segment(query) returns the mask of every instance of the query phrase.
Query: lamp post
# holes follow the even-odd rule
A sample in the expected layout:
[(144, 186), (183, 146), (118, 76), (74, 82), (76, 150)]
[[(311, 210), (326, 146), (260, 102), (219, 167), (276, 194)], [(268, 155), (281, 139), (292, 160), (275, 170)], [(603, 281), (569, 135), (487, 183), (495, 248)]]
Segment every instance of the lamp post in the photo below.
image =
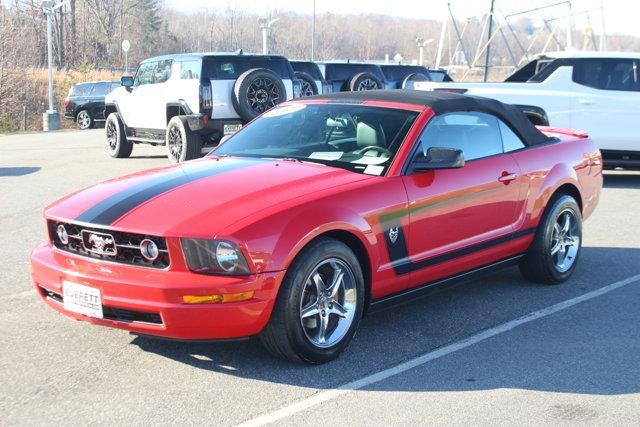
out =
[(424, 47), (433, 42), (435, 40), (432, 38), (425, 40), (425, 39), (421, 37), (417, 37), (415, 40), (417, 45), (419, 49), (419, 57), (418, 64), (422, 66), (423, 65), (424, 53)]
[(312, 28), (311, 49), (311, 61), (314, 61), (315, 53), (315, 49), (316, 27), (316, 2), (317, 1), (313, 0), (313, 5), (312, 24)]
[(259, 18), (258, 21), (260, 27), (262, 31), (262, 54), (268, 54), (268, 32), (271, 28), (272, 24), (273, 24), (279, 20), (279, 18), (274, 19), (270, 21), (266, 18)]
[(48, 60), (48, 98), (49, 108), (43, 115), (43, 131), (50, 131), (59, 129), (60, 124), (59, 115), (55, 108), (55, 104), (53, 82), (53, 63), (52, 30), (52, 18), (56, 11), (68, 3), (69, 0), (65, 0), (58, 3), (52, 0), (48, 0), (41, 3), (42, 10), (46, 17), (47, 21), (47, 38)]

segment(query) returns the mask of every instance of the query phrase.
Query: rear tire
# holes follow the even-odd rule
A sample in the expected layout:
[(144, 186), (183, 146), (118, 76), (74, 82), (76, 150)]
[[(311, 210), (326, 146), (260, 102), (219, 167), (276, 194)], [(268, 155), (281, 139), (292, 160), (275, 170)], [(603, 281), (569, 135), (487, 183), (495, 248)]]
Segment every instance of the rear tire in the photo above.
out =
[(574, 270), (581, 250), (582, 236), (582, 219), (579, 206), (574, 198), (568, 195), (558, 194), (552, 198), (545, 212), (537, 229), (535, 237), (524, 259), (519, 266), (522, 274), (527, 280), (538, 283), (552, 285), (563, 283), (570, 277)]
[(202, 156), (202, 142), (200, 136), (192, 131), (189, 126), (186, 117), (182, 116), (173, 116), (168, 124), (165, 139), (169, 161), (172, 163), (178, 163), (198, 158)]
[(77, 114), (76, 119), (76, 123), (79, 129), (84, 130), (92, 128), (94, 125), (94, 120), (91, 115), (87, 110), (82, 110)]
[(131, 154), (134, 145), (127, 139), (124, 125), (117, 112), (113, 113), (109, 114), (105, 123), (105, 130), (107, 141), (107, 150), (110, 156), (114, 158), (128, 158)]
[(260, 335), (260, 339), (265, 348), (274, 356), (292, 361), (313, 364), (325, 363), (336, 358), (348, 346), (356, 331), (364, 309), (364, 281), (361, 268), (357, 258), (348, 246), (337, 240), (326, 238), (319, 238), (304, 248), (296, 258), (287, 272), (281, 285), (269, 323)]
[(285, 101), (287, 97), (285, 86), (281, 79), (273, 72), (269, 70), (260, 68), (261, 69), (251, 69), (246, 71), (238, 77), (233, 87), (232, 100), (234, 108), (241, 119), (246, 123), (278, 104)]
[(359, 91), (376, 90), (383, 89), (382, 82), (374, 75), (370, 73), (364, 72), (352, 76), (348, 83), (348, 87), (350, 91)]

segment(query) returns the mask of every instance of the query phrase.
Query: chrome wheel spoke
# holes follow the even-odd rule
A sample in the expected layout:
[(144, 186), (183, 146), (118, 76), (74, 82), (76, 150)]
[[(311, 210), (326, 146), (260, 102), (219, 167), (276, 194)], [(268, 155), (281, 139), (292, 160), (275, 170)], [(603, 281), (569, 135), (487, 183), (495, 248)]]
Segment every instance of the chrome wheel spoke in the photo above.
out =
[(569, 231), (571, 223), (569, 214), (567, 213), (566, 213), (563, 218), (564, 218), (562, 223), (561, 226), (561, 230), (563, 235), (567, 235), (567, 234)]
[(330, 313), (337, 315), (342, 318), (346, 318), (348, 314), (348, 310), (339, 303), (337, 301), (333, 301), (332, 304), (332, 308), (330, 309)]
[(557, 254), (560, 250), (562, 246), (559, 241), (556, 241), (556, 242), (552, 247), (550, 252), (552, 256), (553, 255)]
[(301, 311), (301, 316), (303, 319), (306, 318), (318, 315), (320, 312), (317, 305), (317, 301), (315, 301), (305, 306)]
[(326, 288), (325, 284), (322, 278), (318, 272), (316, 271), (311, 278), (316, 288), (317, 294), (320, 295), (320, 294), (325, 292)]
[(326, 335), (328, 327), (329, 322), (329, 318), (328, 314), (324, 314), (326, 315), (320, 315), (320, 322), (318, 328), (317, 336), (316, 338), (318, 342), (318, 343), (322, 344), (326, 343)]
[(333, 263), (332, 266), (334, 270), (334, 274), (330, 285), (327, 289), (330, 298), (335, 299), (336, 295), (340, 289), (344, 276), (344, 272), (337, 264)]

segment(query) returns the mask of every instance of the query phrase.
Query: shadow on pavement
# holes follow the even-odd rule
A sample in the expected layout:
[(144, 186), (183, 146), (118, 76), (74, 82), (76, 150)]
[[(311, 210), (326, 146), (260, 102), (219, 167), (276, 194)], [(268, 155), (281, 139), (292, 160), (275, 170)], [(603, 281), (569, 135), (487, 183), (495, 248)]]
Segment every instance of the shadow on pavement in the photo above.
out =
[[(320, 389), (332, 388), (390, 367), (417, 356), (468, 337), (484, 330), (639, 273), (640, 249), (584, 247), (574, 277), (562, 286), (543, 286), (522, 281), (517, 268), (511, 268), (404, 305), (370, 315), (361, 322), (359, 332), (347, 350), (335, 361), (319, 366), (298, 365), (270, 357), (256, 339), (221, 343), (188, 343), (158, 340), (136, 336), (131, 342), (141, 349), (202, 370), (263, 381)], [(404, 381), (397, 385), (392, 379), (383, 385), (399, 391), (479, 390), (505, 387), (607, 395), (640, 392), (640, 381), (620, 381), (623, 377), (640, 378), (640, 338), (629, 344), (629, 351), (610, 355), (609, 347), (600, 345), (597, 327), (590, 331), (596, 334), (588, 340), (572, 334), (572, 330), (587, 324), (602, 314), (597, 300), (576, 305), (588, 315), (578, 313), (575, 307), (550, 316), (564, 316), (567, 320), (559, 327), (548, 329), (542, 337), (525, 338), (544, 323), (538, 321), (510, 332), (519, 338), (486, 349), (483, 343), (433, 362), (428, 367), (443, 362), (449, 374)], [(637, 318), (628, 328), (640, 322), (640, 313), (630, 309)], [(531, 355), (535, 352), (542, 353), (537, 359)], [(607, 363), (607, 358), (615, 359), (617, 363)], [(601, 334), (610, 334), (604, 328)]]
[(22, 176), (30, 174), (37, 172), (42, 168), (39, 167), (0, 167), (0, 176)]

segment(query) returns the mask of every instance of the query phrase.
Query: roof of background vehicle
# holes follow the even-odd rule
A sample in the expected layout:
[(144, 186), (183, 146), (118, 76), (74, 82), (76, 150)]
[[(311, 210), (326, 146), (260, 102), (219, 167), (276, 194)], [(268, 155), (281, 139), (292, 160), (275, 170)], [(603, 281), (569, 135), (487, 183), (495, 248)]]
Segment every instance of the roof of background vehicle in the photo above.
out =
[(495, 115), (501, 119), (528, 145), (532, 145), (549, 142), (550, 138), (536, 128), (518, 107), (492, 99), (446, 92), (391, 89), (393, 90), (382, 90), (347, 92), (340, 92), (303, 98), (301, 101), (319, 99), (332, 101), (360, 103), (367, 101), (389, 102), (422, 106), (432, 109), (436, 115), (454, 112), (476, 111)]
[(640, 53), (634, 52), (624, 52), (606, 51), (602, 52), (586, 51), (555, 51), (536, 54), (536, 58), (569, 58), (613, 58), (636, 59), (640, 59)]
[(192, 53), (170, 54), (147, 58), (141, 62), (155, 61), (172, 59), (174, 60), (178, 60), (199, 59), (205, 57), (225, 56), (227, 57), (231, 56), (240, 58), (245, 57), (257, 58), (280, 59), (287, 59), (283, 56), (279, 55), (267, 55), (248, 52), (243, 52), (241, 53), (237, 52), (212, 52)]

